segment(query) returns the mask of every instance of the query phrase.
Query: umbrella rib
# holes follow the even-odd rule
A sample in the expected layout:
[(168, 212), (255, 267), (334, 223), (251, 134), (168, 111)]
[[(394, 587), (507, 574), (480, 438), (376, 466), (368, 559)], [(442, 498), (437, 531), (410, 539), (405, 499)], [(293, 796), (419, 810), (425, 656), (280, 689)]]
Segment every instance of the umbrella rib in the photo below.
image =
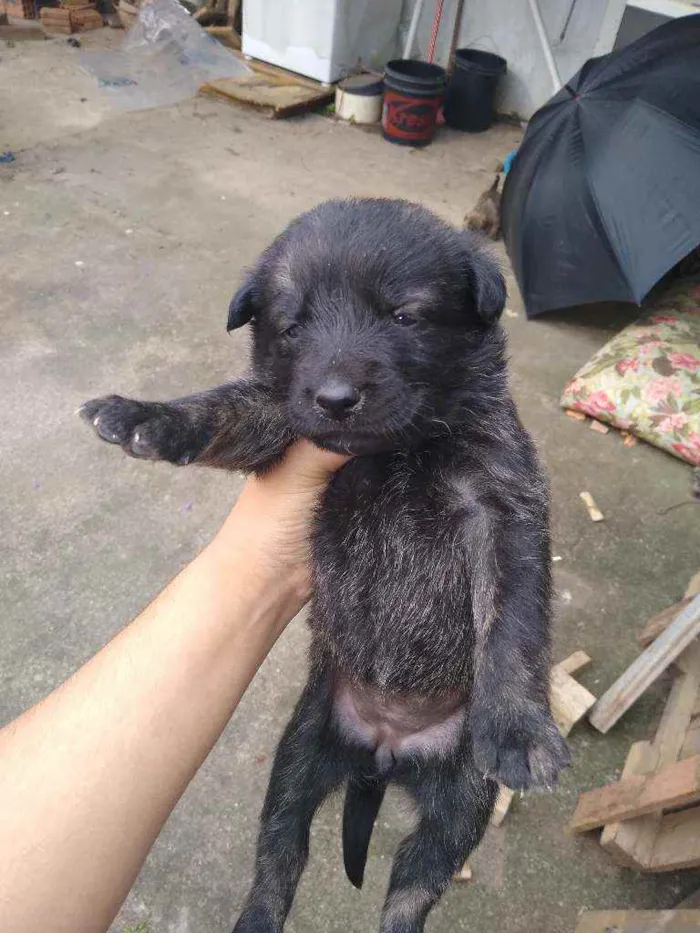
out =
[(584, 136), (581, 130), (580, 121), (577, 113), (577, 118), (578, 130), (581, 135), (584, 157), (583, 161), (586, 181), (585, 189), (589, 196), (595, 212), (598, 221), (605, 235), (602, 239), (608, 250), (620, 273), (621, 277), (624, 281), (631, 296), (636, 302), (636, 295), (632, 284), (626, 272), (619, 256), (613, 244), (611, 236), (601, 211), (589, 173), (589, 166), (588, 159), (585, 158), (586, 153), (586, 149)]

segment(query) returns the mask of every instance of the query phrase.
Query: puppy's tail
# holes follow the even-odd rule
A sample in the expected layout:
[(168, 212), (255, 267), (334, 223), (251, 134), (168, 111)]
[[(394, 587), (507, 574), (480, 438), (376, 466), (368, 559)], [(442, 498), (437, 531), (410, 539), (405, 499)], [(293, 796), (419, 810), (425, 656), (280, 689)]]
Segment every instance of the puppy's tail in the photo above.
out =
[(375, 821), (385, 793), (387, 782), (383, 776), (364, 780), (351, 777), (348, 783), (343, 816), (343, 845), (344, 863), (347, 876), (353, 885), (359, 890), (362, 886), (368, 849)]

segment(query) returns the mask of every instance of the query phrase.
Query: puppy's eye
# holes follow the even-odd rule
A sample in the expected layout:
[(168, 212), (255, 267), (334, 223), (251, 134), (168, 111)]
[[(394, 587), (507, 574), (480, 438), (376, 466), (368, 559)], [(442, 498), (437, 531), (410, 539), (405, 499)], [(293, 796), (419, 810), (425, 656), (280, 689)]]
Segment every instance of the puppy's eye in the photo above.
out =
[(295, 323), (291, 325), (281, 332), (281, 336), (287, 338), (293, 339), (299, 335), (301, 329), (300, 325)]
[(401, 326), (408, 327), (415, 325), (417, 322), (417, 318), (405, 310), (397, 309), (392, 314), (394, 321)]

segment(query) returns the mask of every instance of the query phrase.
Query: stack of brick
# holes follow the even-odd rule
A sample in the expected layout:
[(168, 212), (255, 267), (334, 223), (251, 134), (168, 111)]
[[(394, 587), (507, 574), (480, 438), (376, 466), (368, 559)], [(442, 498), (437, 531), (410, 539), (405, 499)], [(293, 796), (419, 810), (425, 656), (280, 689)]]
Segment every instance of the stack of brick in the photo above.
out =
[(7, 0), (6, 9), (7, 14), (11, 17), (23, 19), (36, 19), (37, 13), (35, 0)]
[(102, 27), (104, 23), (102, 16), (98, 11), (95, 3), (85, 0), (62, 0), (60, 7), (42, 7), (40, 14), (40, 21), (46, 32), (68, 34)]

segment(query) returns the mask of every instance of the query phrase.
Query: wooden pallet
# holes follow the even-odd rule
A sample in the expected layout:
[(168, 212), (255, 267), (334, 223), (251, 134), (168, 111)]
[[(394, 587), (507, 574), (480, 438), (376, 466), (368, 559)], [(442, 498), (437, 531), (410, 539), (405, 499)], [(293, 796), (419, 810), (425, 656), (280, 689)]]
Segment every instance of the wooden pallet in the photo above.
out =
[[(572, 833), (580, 833), (602, 826), (601, 845), (618, 864), (640, 870), (660, 872), (700, 866), (700, 639), (696, 639), (676, 657), (674, 681), (654, 739), (636, 743), (630, 749), (620, 780), (582, 794), (569, 828)], [(654, 638), (662, 638), (693, 604), (693, 600), (676, 605), (659, 623), (660, 616), (648, 623), (641, 636), (643, 643), (654, 645)]]

